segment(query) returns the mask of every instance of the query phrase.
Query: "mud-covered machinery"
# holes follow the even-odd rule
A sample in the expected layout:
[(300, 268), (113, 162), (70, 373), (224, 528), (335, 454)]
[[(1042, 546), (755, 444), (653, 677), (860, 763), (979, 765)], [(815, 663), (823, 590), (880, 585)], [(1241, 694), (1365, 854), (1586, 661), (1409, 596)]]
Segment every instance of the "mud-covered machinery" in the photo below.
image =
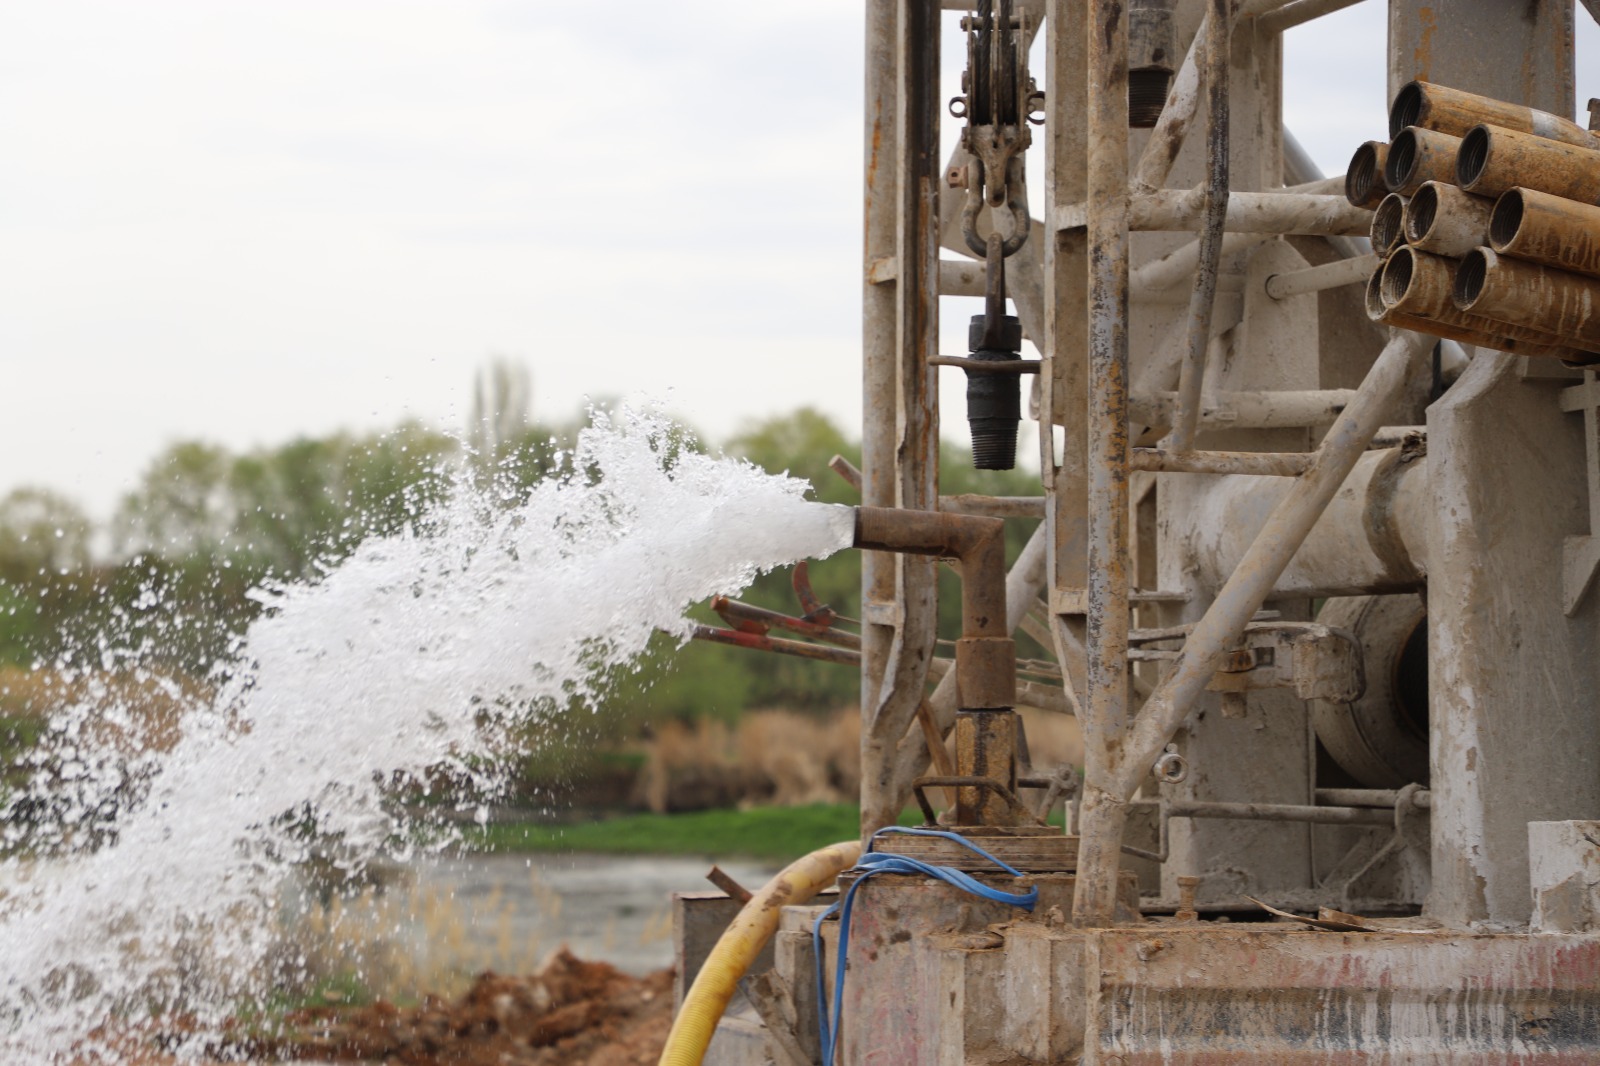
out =
[[(863, 837), (872, 851), (965, 872), (995, 891), (1036, 890), (1028, 910), (907, 865), (858, 866), (839, 881), (853, 901), (848, 926), (801, 905), (784, 907), (771, 965), (745, 990), (762, 1023), (725, 1022), (707, 1061), (871, 1063), (1600, 1062), (1600, 595), (1590, 589), (1600, 552), (1600, 388), (1586, 352), (1600, 347), (1600, 296), (1564, 276), (1595, 278), (1600, 142), (1573, 121), (1573, 2), (1388, 0), (1388, 77), (1396, 124), (1341, 176), (1317, 174), (1281, 121), (1283, 31), (1352, 4), (1331, 0), (867, 0), (864, 462), (858, 543), (866, 552), (862, 629)], [(937, 375), (965, 372), (978, 465), (1009, 466), (1017, 417), (1038, 421), (1042, 488), (1037, 498), (939, 496)], [(1019, 700), (1076, 713), (1085, 741), (1084, 775), (1025, 765), (1013, 707)], [(1495, 144), (1534, 142), (1509, 171), (1533, 192), (1503, 213), (1466, 171), (1493, 164), (1461, 147), (1486, 127)], [(967, 610), (953, 670), (935, 655), (935, 572), (940, 556), (960, 561)], [(1561, 200), (1546, 261), (1495, 249), (1552, 195)], [(983, 297), (965, 356), (940, 353), (941, 298)], [(1011, 635), (1025, 625), (1055, 652), (1059, 686), (1016, 675)], [(918, 798), (951, 836), (873, 835)], [(1042, 520), (1010, 570), (994, 555), (1004, 521)], [(940, 49), (964, 41), (968, 62), (955, 101), (939, 90)], [(1388, 190), (1408, 241), (1379, 227), (1381, 260), (1365, 239)], [(939, 157), (944, 114), (963, 125), (954, 158)], [(1043, 174), (1043, 202), (1028, 203), (1027, 169)], [(838, 1004), (834, 1052), (818, 1027)], [(1456, 243), (1426, 244), (1434, 215)], [(1066, 832), (1045, 823), (1064, 803)], [(1563, 167), (1559, 193), (1539, 176)]]

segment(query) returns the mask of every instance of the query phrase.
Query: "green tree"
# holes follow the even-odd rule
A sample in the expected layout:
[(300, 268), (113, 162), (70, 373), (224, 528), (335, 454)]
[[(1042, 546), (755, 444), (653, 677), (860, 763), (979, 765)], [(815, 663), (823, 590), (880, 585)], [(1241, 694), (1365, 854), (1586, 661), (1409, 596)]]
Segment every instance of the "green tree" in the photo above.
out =
[(89, 562), (91, 527), (89, 519), (75, 503), (58, 493), (39, 487), (23, 487), (12, 491), (0, 500), (0, 579), (16, 582), (30, 580), (41, 574), (65, 572), (83, 568)]
[(147, 467), (138, 488), (125, 496), (115, 517), (113, 530), (117, 552), (122, 555), (153, 553), (170, 558), (216, 554), (237, 518), (227, 486), (232, 459), (222, 447), (191, 441), (172, 445)]

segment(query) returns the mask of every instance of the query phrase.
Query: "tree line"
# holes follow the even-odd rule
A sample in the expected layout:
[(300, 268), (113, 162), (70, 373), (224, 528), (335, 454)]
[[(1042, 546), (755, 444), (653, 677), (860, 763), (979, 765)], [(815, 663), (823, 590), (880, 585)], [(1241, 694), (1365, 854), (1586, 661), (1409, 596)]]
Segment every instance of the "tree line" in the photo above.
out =
[[(420, 529), (462, 475), (491, 481), (507, 505), (559, 469), (559, 456), (573, 447), (583, 419), (552, 426), (497, 416), (495, 404), (526, 385), (512, 378), (480, 391), (475, 429), (465, 440), (412, 421), (375, 433), (337, 433), (239, 453), (196, 440), (174, 444), (153, 459), (105, 525), (97, 527), (74, 501), (47, 489), (27, 486), (0, 498), (0, 666), (11, 672), (108, 669), (112, 647), (130, 650), (144, 666), (199, 680), (228, 658), (261, 605), (250, 593), (264, 584), (314, 580), (369, 538)], [(847, 667), (699, 643), (679, 651), (664, 637), (637, 670), (619, 678), (604, 703), (556, 742), (540, 744), (539, 761), (569, 765), (584, 751), (663, 720), (736, 716), (743, 708), (829, 709), (856, 701), (858, 675)], [(857, 503), (857, 492), (827, 466), (836, 453), (859, 465), (860, 444), (815, 409), (803, 409), (752, 424), (721, 444), (721, 452), (810, 481), (820, 502)], [(942, 491), (1018, 495), (1038, 492), (1034, 475), (974, 471), (965, 449), (947, 442), (942, 459)], [(811, 585), (820, 599), (846, 618), (860, 617), (859, 553), (844, 552), (810, 566)], [(760, 606), (798, 615), (789, 570), (763, 575), (741, 598)], [(945, 574), (940, 600), (943, 635), (959, 635), (959, 598), (953, 578)], [(1011, 523), (1012, 551), (1020, 550), (1026, 524)], [(687, 447), (709, 448), (703, 438), (685, 432)], [(718, 621), (702, 604), (694, 612), (704, 622)]]

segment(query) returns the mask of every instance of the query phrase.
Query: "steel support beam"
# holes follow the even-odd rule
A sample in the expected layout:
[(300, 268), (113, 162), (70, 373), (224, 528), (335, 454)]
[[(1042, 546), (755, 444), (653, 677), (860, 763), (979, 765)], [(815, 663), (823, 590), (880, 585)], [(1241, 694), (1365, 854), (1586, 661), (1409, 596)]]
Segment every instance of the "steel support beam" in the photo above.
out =
[[(932, 358), (938, 355), (938, 215), (941, 169), (939, 155), (939, 6), (936, 0), (871, 0), (867, 5), (863, 384), (863, 504), (931, 511), (937, 507), (938, 411)], [(865, 835), (899, 816), (893, 776), (894, 755), (921, 702), (936, 632), (935, 565), (932, 559), (868, 551), (863, 562), (862, 759), (862, 828)], [(875, 282), (872, 267), (887, 258), (897, 264), (893, 279)]]
[(1089, 272), (1088, 314), (1087, 507), (1087, 693), (1084, 701), (1085, 781), (1082, 815), (1084, 829), (1073, 917), (1078, 925), (1103, 926), (1113, 923), (1122, 836), (1128, 813), (1127, 797), (1118, 794), (1114, 783), (1128, 714), (1129, 665), (1128, 440), (1128, 360), (1129, 254), (1127, 9), (1119, 0), (1099, 0), (1091, 5), (1087, 65), (1088, 170), (1087, 229)]

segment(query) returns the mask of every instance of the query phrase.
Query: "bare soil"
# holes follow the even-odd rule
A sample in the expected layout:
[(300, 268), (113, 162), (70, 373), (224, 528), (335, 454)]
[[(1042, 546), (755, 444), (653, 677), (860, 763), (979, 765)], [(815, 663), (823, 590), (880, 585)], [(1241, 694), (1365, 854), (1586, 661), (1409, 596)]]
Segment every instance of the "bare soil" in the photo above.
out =
[[(214, 1063), (382, 1063), (386, 1066), (625, 1066), (658, 1062), (672, 1019), (672, 970), (661, 970), (643, 977), (629, 976), (607, 963), (582, 961), (564, 948), (555, 953), (536, 974), (520, 977), (483, 972), (464, 995), (452, 1002), (430, 995), (417, 1007), (403, 1008), (382, 1000), (369, 1005), (308, 1008), (288, 1014), (277, 1037), (239, 1036), (211, 1049)], [(164, 1050), (187, 1028), (182, 1024), (94, 1034), (99, 1051), (83, 1053), (72, 1066), (174, 1066), (194, 1060), (175, 1058)]]
[(337, 1062), (380, 1062), (397, 1066), (620, 1066), (657, 1061), (672, 1020), (672, 972), (668, 969), (636, 979), (606, 963), (582, 961), (562, 948), (534, 975), (517, 977), (485, 972), (463, 996), (452, 1003), (430, 996), (419, 1006), (405, 1009), (383, 1001), (360, 1007), (318, 1007), (295, 1012), (286, 1017), (287, 1035), (269, 1042), (258, 1041), (246, 1049), (254, 1057)]

